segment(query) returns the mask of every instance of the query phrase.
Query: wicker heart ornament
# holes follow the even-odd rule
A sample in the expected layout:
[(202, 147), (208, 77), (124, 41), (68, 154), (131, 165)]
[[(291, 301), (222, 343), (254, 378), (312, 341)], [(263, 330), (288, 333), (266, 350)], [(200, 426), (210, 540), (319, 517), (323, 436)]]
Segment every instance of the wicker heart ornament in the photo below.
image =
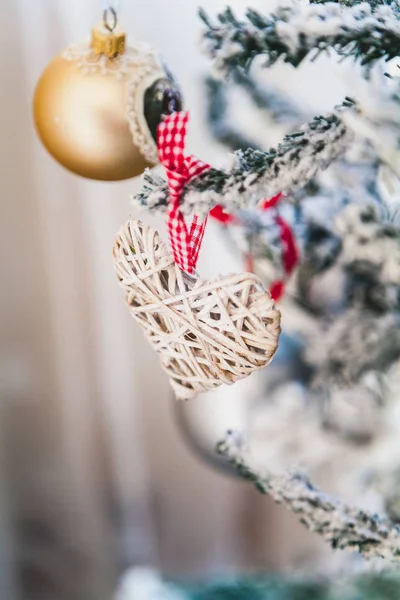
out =
[(160, 357), (162, 366), (169, 376), (171, 384), (178, 398), (187, 399), (201, 392), (213, 389), (224, 383), (231, 384), (266, 366), (272, 359), (277, 349), (280, 330), (280, 312), (276, 309), (269, 293), (263, 287), (259, 278), (250, 273), (235, 274), (212, 281), (192, 280), (179, 269), (156, 231), (138, 221), (129, 221), (119, 230), (113, 251), (113, 257), (120, 284), (125, 291), (127, 304), (132, 315), (140, 323)]

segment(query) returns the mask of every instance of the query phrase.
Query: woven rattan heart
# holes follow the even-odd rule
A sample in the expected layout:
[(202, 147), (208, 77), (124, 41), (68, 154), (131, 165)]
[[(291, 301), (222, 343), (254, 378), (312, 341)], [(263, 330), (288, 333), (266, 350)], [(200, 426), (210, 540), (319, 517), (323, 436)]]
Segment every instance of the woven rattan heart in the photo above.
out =
[(138, 221), (129, 221), (121, 229), (116, 240), (113, 252), (115, 267), (131, 313), (142, 326), (160, 356), (162, 365), (169, 377), (173, 388), (178, 398), (187, 399), (199, 393), (215, 388), (223, 383), (231, 384), (268, 364), (276, 352), (280, 330), (280, 315), (269, 294), (255, 275), (248, 273), (237, 274), (213, 281), (197, 280), (191, 284), (176, 265), (157, 232)]

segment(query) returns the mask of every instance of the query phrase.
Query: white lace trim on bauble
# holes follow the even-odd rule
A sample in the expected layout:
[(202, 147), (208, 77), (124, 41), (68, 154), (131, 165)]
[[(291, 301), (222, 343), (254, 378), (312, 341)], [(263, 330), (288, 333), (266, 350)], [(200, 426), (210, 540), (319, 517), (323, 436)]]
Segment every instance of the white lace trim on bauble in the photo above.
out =
[(144, 108), (145, 93), (148, 88), (159, 79), (165, 77), (165, 73), (162, 70), (156, 71), (149, 67), (144, 67), (137, 70), (134, 75), (130, 78), (127, 87), (127, 117), (134, 142), (140, 149), (147, 161), (153, 164), (157, 164), (158, 160), (158, 151), (157, 146), (151, 133), (146, 120)]

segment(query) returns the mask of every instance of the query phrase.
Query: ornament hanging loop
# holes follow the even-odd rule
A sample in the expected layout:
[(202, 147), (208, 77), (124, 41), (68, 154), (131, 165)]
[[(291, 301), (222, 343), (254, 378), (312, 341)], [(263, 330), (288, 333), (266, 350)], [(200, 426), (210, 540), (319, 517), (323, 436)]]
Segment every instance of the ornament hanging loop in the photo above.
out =
[(111, 6), (108, 7), (103, 10), (103, 24), (106, 29), (111, 33), (113, 33), (116, 28), (118, 24), (118, 20), (117, 11)]
[(126, 44), (126, 38), (125, 33), (121, 30), (117, 30), (118, 20), (118, 10), (112, 6), (108, 1), (103, 11), (103, 25), (99, 27), (95, 27), (92, 32), (91, 48), (92, 48), (95, 55), (106, 55), (110, 60), (125, 52)]

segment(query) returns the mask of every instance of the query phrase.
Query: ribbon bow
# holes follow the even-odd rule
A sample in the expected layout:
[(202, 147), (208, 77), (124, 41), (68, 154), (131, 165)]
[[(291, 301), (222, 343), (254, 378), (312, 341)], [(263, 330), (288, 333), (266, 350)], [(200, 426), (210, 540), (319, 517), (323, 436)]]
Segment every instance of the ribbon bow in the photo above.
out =
[(212, 167), (193, 156), (185, 156), (184, 152), (185, 148), (186, 128), (189, 116), (187, 112), (177, 112), (168, 116), (158, 127), (158, 150), (160, 163), (165, 167), (168, 181), (170, 203), (168, 208), (167, 221), (170, 243), (175, 262), (181, 270), (194, 275), (207, 220), (207, 216), (200, 222), (198, 216), (194, 215), (190, 228), (188, 228), (180, 208), (180, 199), (185, 185)]
[[(171, 249), (176, 263), (181, 270), (192, 275), (195, 271), (207, 221), (208, 215), (200, 222), (198, 216), (194, 215), (190, 228), (188, 228), (180, 208), (180, 199), (185, 185), (212, 167), (191, 155), (185, 156), (184, 151), (189, 115), (186, 111), (169, 114), (158, 127), (158, 151), (160, 163), (165, 167), (168, 181), (170, 203), (167, 215), (167, 224)], [(288, 223), (277, 213), (275, 217), (275, 221), (279, 228), (283, 252), (284, 279), (288, 278), (292, 272), (298, 260), (298, 252), (293, 233)], [(226, 223), (238, 221), (235, 216), (229, 214), (222, 206), (217, 205), (210, 211), (210, 215), (220, 221)], [(272, 283), (270, 291), (273, 298), (277, 301), (284, 293), (285, 280), (278, 280)], [(264, 210), (276, 208), (282, 198), (282, 193), (260, 203), (260, 208)]]

